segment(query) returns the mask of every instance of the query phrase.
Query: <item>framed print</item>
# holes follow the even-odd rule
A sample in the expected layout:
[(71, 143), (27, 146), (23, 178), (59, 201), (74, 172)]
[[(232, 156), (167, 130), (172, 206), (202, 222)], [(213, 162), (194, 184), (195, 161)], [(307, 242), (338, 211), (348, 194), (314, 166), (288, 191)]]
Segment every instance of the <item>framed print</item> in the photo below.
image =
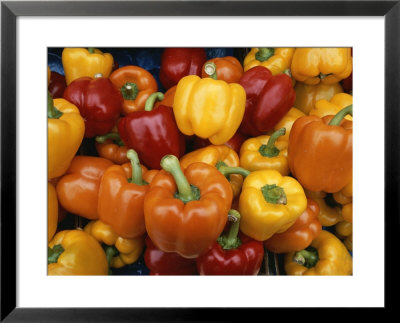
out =
[[(1, 319), (7, 322), (32, 321), (183, 321), (235, 321), (238, 314), (251, 311), (264, 316), (270, 308), (365, 308), (392, 309), (388, 291), (397, 279), (391, 272), (395, 243), (393, 238), (398, 232), (398, 159), (399, 59), (400, 1), (261, 1), (2, 1), (1, 8), (1, 285)], [(356, 115), (354, 121), (355, 143), (353, 177), (354, 194), (351, 198), (354, 216), (352, 265), (352, 274), (346, 276), (320, 275), (305, 278), (282, 274), (283, 258), (267, 252), (263, 259), (264, 275), (245, 276), (209, 276), (149, 275), (149, 270), (143, 263), (137, 265), (135, 273), (98, 276), (47, 276), (47, 197), (48, 174), (47, 119), (40, 107), (50, 101), (42, 89), (51, 79), (51, 75), (44, 72), (53, 54), (58, 60), (47, 73), (55, 71), (65, 48), (86, 48), (92, 46), (105, 55), (110, 52), (116, 57), (128, 49), (130, 53), (144, 53), (144, 59), (154, 54), (159, 60), (164, 48), (202, 48), (214, 50), (212, 57), (233, 56), (243, 63), (252, 48), (266, 46), (296, 48), (351, 48), (352, 66), (352, 93)], [(92, 141), (81, 140), (81, 152), (93, 150), (95, 134)], [(88, 223), (74, 216), (69, 224), (82, 228)], [(167, 87), (156, 70), (155, 80), (166, 94)], [(136, 55), (134, 60), (121, 64), (122, 60), (114, 60), (120, 65), (141, 65)], [(206, 133), (216, 121), (212, 119), (199, 133)], [(104, 89), (107, 98), (113, 97), (115, 88)], [(109, 66), (109, 74), (122, 66)], [(224, 54), (215, 54), (216, 49), (224, 49)], [(326, 78), (335, 73), (321, 73)], [(140, 81), (149, 76), (142, 74)]]

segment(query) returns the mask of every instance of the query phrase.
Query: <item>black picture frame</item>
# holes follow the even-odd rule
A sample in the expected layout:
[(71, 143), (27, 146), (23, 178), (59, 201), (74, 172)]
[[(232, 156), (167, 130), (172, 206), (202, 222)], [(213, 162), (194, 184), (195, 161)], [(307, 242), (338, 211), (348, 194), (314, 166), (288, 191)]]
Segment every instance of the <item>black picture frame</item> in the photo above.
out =
[(214, 321), (237, 321), (247, 311), (261, 311), (252, 315), (266, 315), (265, 309), (215, 308), (211, 309), (181, 308), (22, 308), (16, 307), (16, 183), (16, 35), (16, 19), (20, 16), (383, 16), (385, 20), (385, 151), (384, 159), (385, 175), (385, 309), (391, 309), (393, 305), (389, 302), (390, 288), (398, 285), (398, 275), (391, 275), (393, 269), (390, 257), (397, 256), (396, 250), (399, 225), (399, 132), (398, 127), (400, 104), (399, 98), (400, 82), (400, 1), (262, 1), (99, 1), (94, 7), (90, 1), (2, 1), (1, 6), (1, 321), (10, 322), (26, 322), (30, 321), (47, 322), (80, 322), (93, 321), (102, 322), (151, 321), (157, 322), (174, 321)]

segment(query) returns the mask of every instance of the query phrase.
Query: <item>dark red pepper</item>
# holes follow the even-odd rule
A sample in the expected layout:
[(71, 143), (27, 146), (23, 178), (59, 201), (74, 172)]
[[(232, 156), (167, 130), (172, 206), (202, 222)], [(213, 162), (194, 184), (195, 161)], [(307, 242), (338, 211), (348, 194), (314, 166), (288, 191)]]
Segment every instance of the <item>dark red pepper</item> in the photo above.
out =
[(146, 245), (146, 249), (144, 255), (144, 259), (146, 267), (150, 270), (150, 275), (197, 275), (196, 259), (190, 259), (181, 257), (179, 254), (173, 252), (169, 253), (162, 251), (156, 247), (147, 235), (145, 241)]
[(163, 52), (161, 58), (160, 71), (159, 75), (160, 81), (164, 88), (166, 90), (178, 83), (181, 78), (188, 75), (197, 75), (201, 77), (202, 66), (206, 61), (206, 51), (202, 48), (166, 48)]
[(257, 275), (261, 267), (264, 255), (264, 247), (262, 241), (257, 241), (239, 232), (240, 214), (235, 210), (229, 210), (229, 219), (233, 221), (229, 229), (227, 234), (221, 235), (208, 252), (197, 258), (197, 269), (200, 275)]
[(274, 127), (293, 106), (295, 99), (295, 92), (293, 88), (292, 80), (288, 75), (284, 74), (273, 75), (267, 68), (261, 66), (257, 66), (245, 72), (239, 82), (246, 91), (246, 104), (245, 113), (239, 131), (244, 134), (251, 136), (258, 136), (266, 133), (274, 128)]
[(54, 99), (59, 98), (63, 98), (63, 93), (67, 86), (66, 83), (65, 76), (54, 71), (51, 71), (50, 82), (48, 88), (49, 91), (53, 98)]
[(116, 89), (108, 78), (98, 77), (93, 79), (89, 77), (82, 77), (69, 84), (64, 92), (64, 98), (78, 107), (82, 116), (85, 121), (85, 138), (90, 138), (99, 135), (110, 133), (121, 113), (122, 109), (123, 98), (120, 92)]
[(147, 99), (144, 111), (134, 111), (119, 120), (118, 131), (125, 146), (136, 151), (142, 163), (152, 169), (161, 169), (160, 162), (165, 155), (171, 154), (179, 158), (185, 153), (185, 139), (183, 135), (179, 130), (176, 123), (172, 108), (161, 105), (153, 109), (155, 99), (162, 100), (163, 96), (162, 92), (155, 92)]

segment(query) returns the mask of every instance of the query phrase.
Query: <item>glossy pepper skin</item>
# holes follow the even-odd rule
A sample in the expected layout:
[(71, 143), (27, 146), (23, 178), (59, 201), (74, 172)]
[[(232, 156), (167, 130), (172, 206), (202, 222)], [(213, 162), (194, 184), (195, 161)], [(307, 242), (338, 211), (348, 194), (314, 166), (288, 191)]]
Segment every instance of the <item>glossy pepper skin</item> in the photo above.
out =
[(48, 243), (52, 239), (56, 232), (58, 224), (58, 203), (57, 194), (54, 185), (50, 182), (48, 182), (48, 213), (47, 217), (48, 229)]
[(133, 112), (119, 120), (118, 127), (118, 131), (123, 142), (128, 149), (134, 149), (137, 153), (142, 163), (152, 169), (161, 169), (160, 162), (162, 157), (168, 154), (172, 154), (180, 158), (183, 154), (185, 150), (185, 139), (178, 129), (172, 109), (166, 106), (159, 106), (153, 109), (154, 103), (157, 98), (162, 98), (162, 93), (156, 92), (148, 98), (145, 110)]
[(48, 153), (48, 179), (52, 179), (63, 175), (67, 170), (71, 162), (78, 150), (83, 140), (85, 129), (84, 121), (77, 107), (64, 99), (55, 99), (54, 101), (49, 93), (48, 98), (48, 119), (47, 123), (48, 127), (48, 137), (47, 141)]
[(201, 78), (195, 75), (191, 75), (183, 78), (178, 83), (174, 99), (173, 110), (178, 127), (181, 132), (186, 135), (195, 135), (205, 139), (209, 139), (212, 144), (217, 145), (223, 144), (233, 137), (241, 122), (243, 117), (245, 106), (246, 94), (242, 86), (236, 83), (227, 83), (221, 80), (215, 80), (211, 78)]
[(113, 163), (105, 158), (90, 156), (76, 156), (72, 161), (70, 166), (66, 173), (58, 182), (56, 188), (59, 200), (64, 209), (73, 214), (92, 220), (98, 219), (99, 217), (97, 208), (99, 188), (101, 179), (104, 173)]
[(111, 82), (121, 93), (124, 99), (122, 106), (122, 113), (126, 115), (134, 111), (140, 111), (144, 110), (146, 101), (150, 95), (158, 90), (157, 82), (151, 73), (139, 66), (128, 65), (117, 69), (110, 74), (109, 78)]
[(174, 85), (174, 86), (168, 89), (164, 94), (164, 98), (160, 101), (156, 101), (154, 105), (155, 109), (156, 108), (160, 105), (162, 105), (167, 106), (172, 108), (173, 107), (173, 103), (176, 90), (176, 85)]
[(331, 227), (335, 225), (342, 220), (342, 214), (341, 210), (340, 205), (333, 200), (332, 195), (325, 192), (313, 192), (305, 190), (307, 197), (312, 199), (318, 204), (319, 208), (318, 221), (325, 227)]
[(244, 73), (239, 83), (245, 89), (246, 95), (246, 102), (245, 113), (239, 131), (250, 136), (259, 136), (273, 129), (276, 124), (280, 121), (293, 106), (295, 99), (295, 92), (293, 88), (292, 81), (288, 75), (284, 74), (273, 75), (267, 68), (261, 66), (257, 66)]
[(84, 231), (91, 235), (93, 237), (101, 244), (105, 244), (104, 248), (109, 266), (113, 268), (120, 268), (133, 263), (137, 261), (141, 254), (144, 248), (144, 236), (140, 236), (133, 239), (127, 239), (120, 236), (108, 225), (99, 220), (91, 221), (84, 227)]
[[(353, 99), (352, 95), (345, 93), (338, 93), (333, 96), (329, 101), (325, 99), (318, 100), (315, 104), (314, 108), (310, 110), (309, 115), (315, 115), (321, 118), (328, 115), (335, 115), (342, 109), (348, 106), (353, 104)], [(346, 115), (344, 118), (348, 120), (352, 120), (353, 119), (351, 115)]]
[(81, 114), (85, 121), (85, 138), (91, 138), (98, 135), (103, 135), (111, 131), (120, 115), (122, 107), (123, 99), (121, 93), (116, 89), (108, 78), (102, 77), (97, 77), (93, 79), (88, 77), (82, 77), (71, 82), (64, 91), (64, 98), (77, 106)]
[(196, 259), (190, 259), (181, 257), (180, 255), (174, 252), (165, 252), (157, 248), (147, 235), (145, 239), (146, 248), (144, 254), (144, 260), (146, 265), (150, 270), (150, 275), (196, 275), (198, 274), (196, 266)]
[(76, 230), (64, 230), (57, 233), (49, 243), (48, 262), (48, 275), (108, 275), (108, 268), (109, 270), (105, 252), (97, 240), (82, 230), (74, 229)]
[(241, 225), (240, 229), (243, 233), (252, 238), (259, 241), (266, 240), (275, 234), (286, 231), (290, 226), (294, 224), (298, 217), (303, 213), (307, 206), (307, 199), (300, 183), (293, 178), (288, 176), (282, 176), (277, 170), (267, 169), (253, 172), (245, 178), (239, 200), (239, 211), (241, 215)]
[[(284, 261), (284, 268), (287, 275), (352, 275), (352, 258), (345, 246), (335, 235), (323, 229), (320, 234), (313, 240), (310, 246), (314, 250), (286, 253)], [(305, 262), (304, 265), (298, 263)], [(298, 262), (294, 261), (294, 256), (295, 258)]]
[(48, 89), (53, 98), (54, 99), (59, 98), (63, 98), (63, 94), (66, 87), (66, 83), (64, 75), (62, 75), (54, 71), (51, 71), (50, 78), (50, 83), (49, 81)]
[(161, 84), (166, 90), (175, 85), (184, 77), (188, 75), (194, 75), (201, 76), (202, 67), (206, 60), (206, 51), (202, 48), (165, 48), (162, 54), (159, 76)]
[(302, 112), (302, 111), (294, 107), (292, 107), (284, 116), (274, 127), (274, 131), (278, 131), (279, 129), (284, 128), (286, 129), (284, 134), (279, 138), (282, 140), (289, 140), (289, 136), (294, 122), (299, 118), (306, 115)]
[(264, 250), (263, 243), (250, 238), (239, 232), (240, 214), (235, 210), (231, 210), (229, 213), (230, 217), (235, 218), (227, 233), (220, 236), (217, 241), (213, 244), (212, 248), (206, 253), (197, 258), (197, 269), (200, 275), (257, 275), (260, 270), (264, 256)]
[(314, 239), (318, 236), (322, 229), (322, 226), (318, 219), (319, 210), (319, 206), (314, 200), (307, 198), (307, 208), (299, 217), (294, 224), (285, 231), (274, 235), (270, 238), (264, 241), (265, 248), (275, 253), (287, 253), (293, 251), (299, 251), (308, 247)]
[(137, 155), (133, 150), (129, 150), (127, 155), (131, 162), (121, 165), (114, 165), (108, 168), (104, 173), (101, 179), (98, 196), (98, 208), (99, 219), (113, 228), (116, 233), (123, 238), (128, 239), (132, 239), (144, 235), (146, 231), (144, 219), (144, 198), (149, 186), (149, 184), (154, 176), (153, 172), (148, 172), (146, 168), (141, 166)]
[(64, 48), (62, 54), (62, 63), (64, 70), (65, 77), (67, 85), (68, 85), (75, 80), (82, 77), (87, 77), (94, 78), (96, 74), (100, 73), (107, 78), (111, 73), (114, 60), (111, 54), (103, 52), (97, 49), (91, 48), (88, 49), (84, 48)]
[(293, 55), (295, 48), (251, 48), (250, 52), (246, 56), (243, 63), (245, 72), (252, 68), (256, 66), (261, 66), (265, 67), (269, 69), (273, 75), (276, 75), (282, 73), (290, 67)]
[(296, 80), (311, 85), (315, 85), (320, 83), (329, 84), (337, 83), (346, 78), (352, 73), (352, 59), (351, 48), (328, 48), (296, 48), (292, 58), (291, 69), (292, 77)]
[(230, 56), (223, 57), (218, 57), (207, 60), (204, 64), (202, 68), (201, 77), (204, 78), (209, 77), (205, 70), (207, 64), (215, 64), (216, 74), (216, 79), (224, 81), (228, 83), (238, 83), (240, 79), (243, 74), (243, 68), (240, 62), (236, 57)]
[(307, 116), (297, 119), (293, 125), (289, 138), (288, 155), (289, 167), (293, 176), (301, 183), (303, 187), (311, 191), (322, 191), (330, 193), (334, 193), (342, 189), (350, 180), (352, 176), (352, 121), (347, 120), (343, 120), (344, 115), (352, 111), (352, 105), (336, 115), (334, 120), (332, 116), (325, 116), (322, 119), (316, 116)]
[(126, 155), (128, 151), (128, 147), (126, 147), (120, 138), (118, 132), (112, 132), (101, 136), (96, 136), (95, 140), (95, 144), (96, 150), (99, 156), (107, 159), (111, 161), (116, 164), (121, 165), (125, 163), (130, 162), (129, 161)]
[(176, 157), (168, 154), (161, 162), (163, 169), (155, 176), (145, 197), (144, 204), (145, 224), (148, 235), (155, 245), (164, 252), (175, 252), (186, 258), (196, 258), (206, 251), (220, 235), (224, 228), (232, 201), (232, 189), (227, 179), (214, 167), (204, 163), (197, 163), (189, 165), (183, 173)]

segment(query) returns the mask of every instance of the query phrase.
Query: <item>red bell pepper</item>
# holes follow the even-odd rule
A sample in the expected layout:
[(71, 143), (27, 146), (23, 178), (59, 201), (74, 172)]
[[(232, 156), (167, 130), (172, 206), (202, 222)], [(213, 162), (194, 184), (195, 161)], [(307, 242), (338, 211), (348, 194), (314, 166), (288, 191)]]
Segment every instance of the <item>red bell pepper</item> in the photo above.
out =
[(221, 235), (208, 252), (197, 258), (197, 269), (200, 275), (257, 275), (261, 267), (264, 254), (263, 242), (254, 240), (247, 236), (239, 232), (240, 213), (235, 210), (230, 210), (229, 215), (229, 219), (233, 221), (230, 227), (227, 235)]
[(85, 121), (85, 138), (90, 138), (99, 135), (110, 133), (121, 113), (122, 109), (123, 98), (119, 90), (117, 90), (108, 78), (98, 77), (93, 79), (89, 77), (82, 77), (69, 84), (64, 92), (64, 98), (78, 107), (82, 116)]
[(159, 77), (161, 83), (166, 90), (177, 84), (182, 77), (189, 75), (196, 75), (201, 76), (202, 67), (206, 60), (206, 51), (202, 48), (167, 48), (162, 52)]
[(257, 136), (264, 134), (273, 129), (276, 124), (280, 121), (293, 106), (295, 99), (295, 92), (293, 86), (292, 80), (288, 75), (284, 74), (273, 75), (267, 68), (261, 66), (257, 66), (245, 72), (238, 83), (242, 85), (246, 92), (246, 102), (245, 113), (239, 131), (246, 135)]
[(134, 111), (119, 120), (118, 131), (125, 146), (136, 151), (142, 163), (148, 167), (154, 169), (161, 169), (160, 162), (163, 156), (170, 154), (175, 155), (178, 159), (182, 156), (185, 150), (185, 139), (182, 133), (178, 130), (172, 108), (161, 105), (153, 109), (155, 99), (162, 100), (163, 96), (162, 92), (155, 92), (147, 99), (144, 111)]
[(145, 241), (146, 245), (146, 249), (144, 255), (144, 260), (145, 264), (150, 270), (150, 275), (197, 275), (196, 259), (190, 259), (181, 257), (178, 253), (170, 252), (165, 252), (157, 248), (147, 235)]
[(58, 73), (54, 71), (51, 71), (50, 82), (48, 86), (48, 89), (53, 99), (59, 98), (63, 98), (63, 93), (67, 86), (66, 83), (65, 76)]

